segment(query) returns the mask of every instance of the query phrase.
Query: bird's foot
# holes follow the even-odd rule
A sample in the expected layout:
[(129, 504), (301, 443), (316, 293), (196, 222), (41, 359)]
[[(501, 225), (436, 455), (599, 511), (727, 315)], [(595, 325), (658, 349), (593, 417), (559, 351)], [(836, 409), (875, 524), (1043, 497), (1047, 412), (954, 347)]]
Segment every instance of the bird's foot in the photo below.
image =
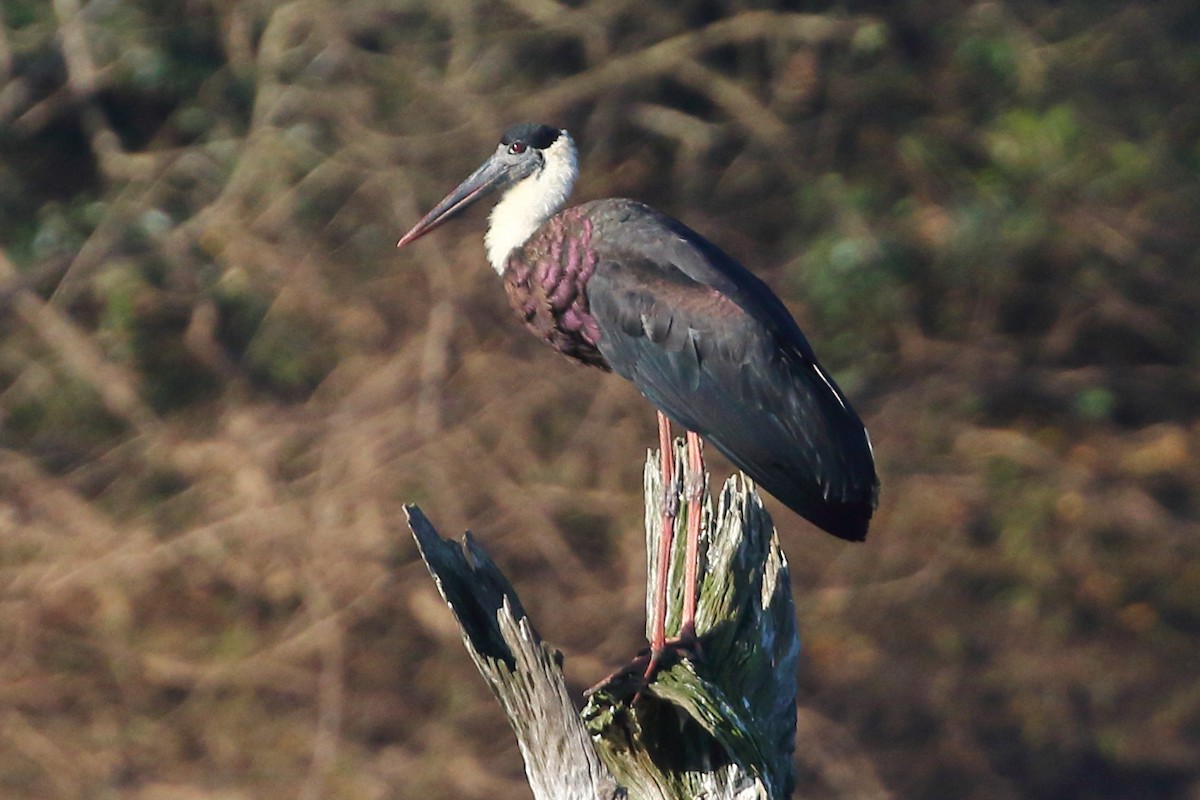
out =
[(703, 660), (703, 651), (701, 643), (695, 632), (694, 623), (689, 622), (684, 625), (678, 637), (666, 640), (661, 648), (649, 647), (640, 652), (635, 658), (635, 662), (648, 656), (649, 661), (643, 674), (644, 682), (648, 685), (653, 679), (661, 664), (664, 654), (673, 653), (679, 657), (688, 657), (693, 660)]
[(586, 697), (604, 689), (619, 697), (631, 695), (628, 705), (633, 706), (640, 699), (642, 692), (652, 684), (660, 670), (667, 669), (684, 659), (699, 661), (703, 659), (703, 648), (692, 626), (687, 626), (677, 638), (667, 639), (660, 648), (647, 647), (637, 653), (631, 661), (605, 678), (584, 693)]

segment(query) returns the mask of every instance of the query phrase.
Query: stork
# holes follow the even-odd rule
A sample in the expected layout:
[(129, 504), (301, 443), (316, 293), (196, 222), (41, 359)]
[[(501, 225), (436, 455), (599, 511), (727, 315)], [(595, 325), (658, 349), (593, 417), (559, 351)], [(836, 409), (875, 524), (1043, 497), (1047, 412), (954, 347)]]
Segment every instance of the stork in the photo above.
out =
[[(767, 285), (727, 254), (682, 223), (632, 199), (602, 199), (563, 209), (578, 174), (576, 146), (567, 130), (528, 122), (506, 130), (493, 154), (398, 241), (398, 248), (409, 244), (492, 192), (501, 195), (491, 214), (485, 238), (488, 261), (502, 278), (511, 304), (531, 331), (569, 358), (628, 378), (657, 409), (664, 491), (672, 487), (671, 420), (685, 429), (690, 474), (684, 484), (688, 504), (683, 615), (678, 644), (694, 643), (698, 544), (703, 471), (701, 436), (782, 503), (826, 532), (847, 540), (864, 540), (877, 500), (878, 484), (868, 432), (840, 389), (822, 367), (793, 317)], [(667, 572), (676, 511), (668, 502), (664, 514), (651, 636), (651, 668), (668, 644), (665, 632)]]

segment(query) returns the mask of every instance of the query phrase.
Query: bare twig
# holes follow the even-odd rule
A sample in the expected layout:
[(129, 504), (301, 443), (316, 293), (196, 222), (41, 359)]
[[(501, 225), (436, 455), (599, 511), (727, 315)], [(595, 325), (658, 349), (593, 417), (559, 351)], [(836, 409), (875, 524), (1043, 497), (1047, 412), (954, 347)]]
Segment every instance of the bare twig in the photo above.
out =
[[(64, 365), (98, 392), (107, 410), (115, 416), (125, 420), (142, 434), (156, 434), (159, 428), (159, 419), (138, 395), (136, 378), (126, 370), (108, 360), (92, 338), (82, 331), (63, 313), (27, 289), (18, 288), (13, 295), (11, 303), (16, 315), (56, 353)], [(0, 250), (0, 282), (12, 286), (19, 285), (20, 277)]]
[(560, 110), (580, 101), (620, 86), (675, 71), (682, 64), (715, 47), (764, 39), (812, 43), (850, 35), (861, 23), (861, 19), (853, 17), (835, 19), (826, 15), (781, 13), (756, 10), (718, 21), (698, 30), (684, 33), (630, 54), (612, 58), (530, 97), (517, 105), (521, 114)]

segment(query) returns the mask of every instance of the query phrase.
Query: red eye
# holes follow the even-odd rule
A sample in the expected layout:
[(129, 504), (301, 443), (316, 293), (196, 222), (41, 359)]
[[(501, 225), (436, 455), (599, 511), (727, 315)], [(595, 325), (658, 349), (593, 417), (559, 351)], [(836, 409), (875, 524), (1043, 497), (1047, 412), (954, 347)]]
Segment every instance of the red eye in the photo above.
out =
[(526, 151), (527, 146), (524, 142), (518, 141), (511, 144), (508, 149), (509, 154), (518, 155)]

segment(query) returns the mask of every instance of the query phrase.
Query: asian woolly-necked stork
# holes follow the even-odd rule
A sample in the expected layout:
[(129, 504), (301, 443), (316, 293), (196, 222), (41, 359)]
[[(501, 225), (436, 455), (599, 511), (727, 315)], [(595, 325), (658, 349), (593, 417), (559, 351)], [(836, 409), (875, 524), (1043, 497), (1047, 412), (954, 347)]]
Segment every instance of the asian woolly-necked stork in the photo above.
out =
[[(631, 199), (603, 199), (562, 210), (578, 174), (576, 146), (567, 131), (544, 125), (520, 124), (505, 131), (495, 152), (398, 241), (402, 248), (492, 192), (503, 193), (491, 214), (485, 240), (488, 260), (503, 279), (510, 301), (528, 327), (566, 357), (625, 376), (657, 407), (665, 492), (673, 485), (669, 419), (686, 429), (689, 466), (685, 600), (680, 640), (694, 639), (699, 508), (703, 468), (700, 437), (704, 437), (757, 483), (801, 516), (843, 540), (864, 540), (877, 499), (878, 484), (868, 432), (834, 381), (820, 366), (811, 347), (787, 309), (766, 284), (710, 242), (680, 222)], [(674, 525), (673, 509), (664, 514), (650, 649), (655, 660), (665, 647), (666, 574)]]

